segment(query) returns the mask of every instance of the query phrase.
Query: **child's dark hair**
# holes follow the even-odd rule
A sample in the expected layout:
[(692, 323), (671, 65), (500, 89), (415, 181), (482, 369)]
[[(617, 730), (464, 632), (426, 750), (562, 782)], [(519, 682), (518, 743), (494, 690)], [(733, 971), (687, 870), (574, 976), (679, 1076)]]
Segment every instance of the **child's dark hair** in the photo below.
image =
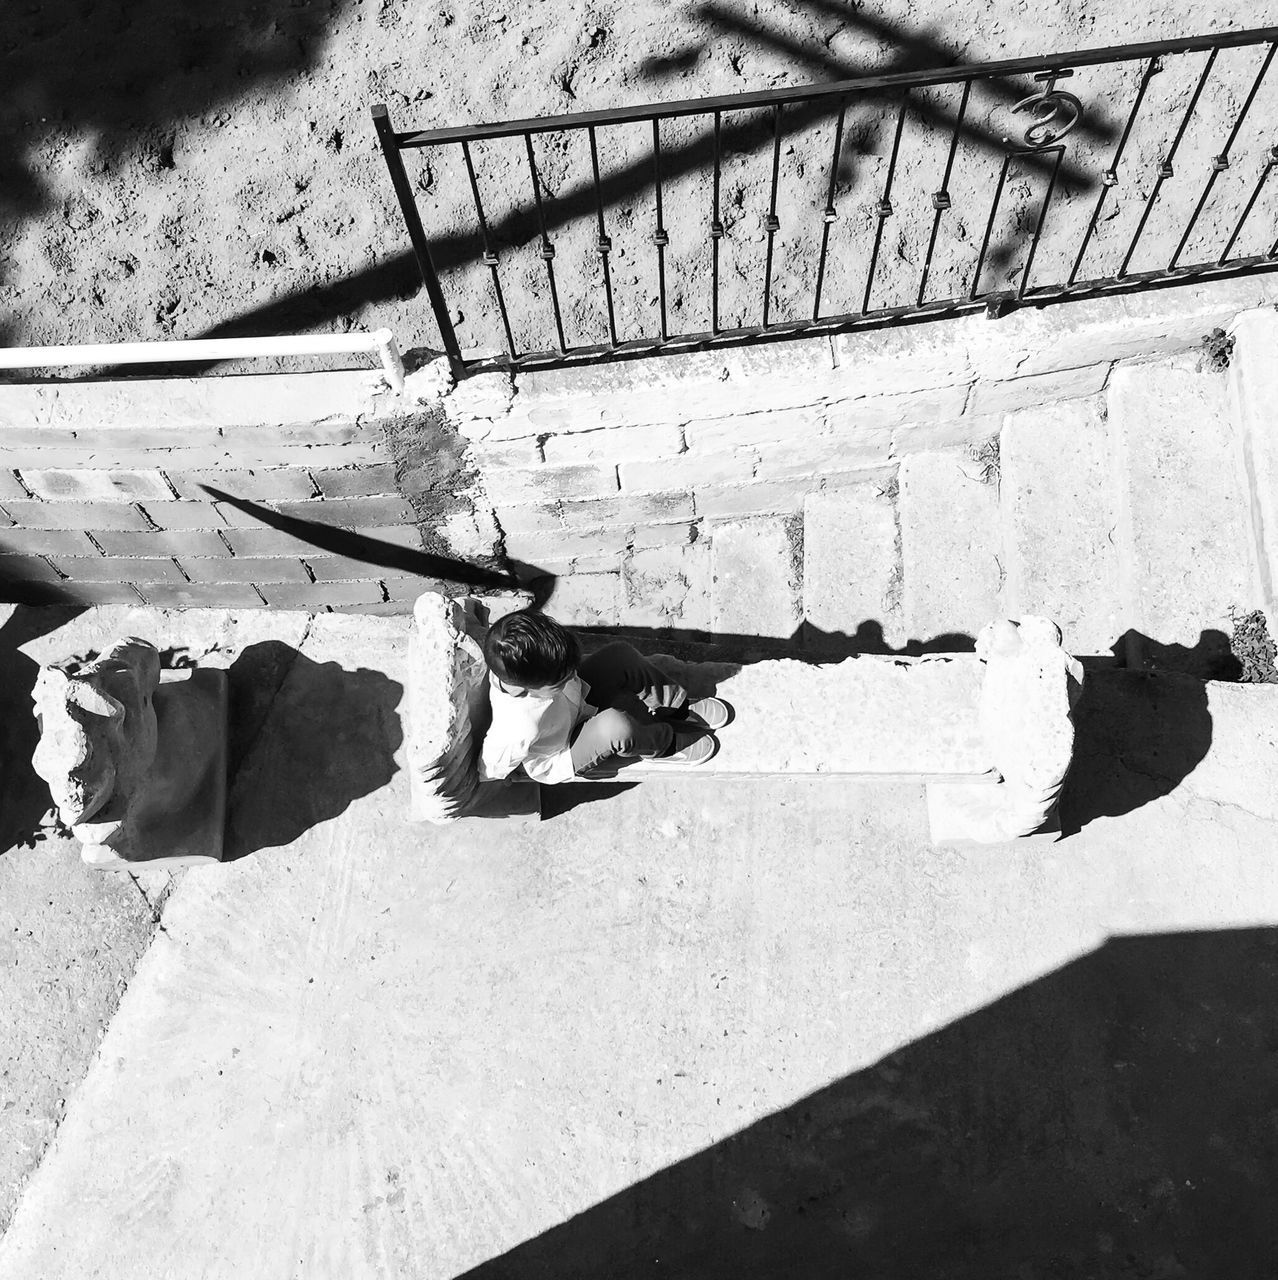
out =
[(489, 668), (502, 680), (529, 688), (538, 688), (557, 684), (575, 673), (581, 658), (580, 644), (576, 636), (553, 619), (533, 609), (524, 609), (504, 616), (489, 628), (484, 644), (484, 655)]

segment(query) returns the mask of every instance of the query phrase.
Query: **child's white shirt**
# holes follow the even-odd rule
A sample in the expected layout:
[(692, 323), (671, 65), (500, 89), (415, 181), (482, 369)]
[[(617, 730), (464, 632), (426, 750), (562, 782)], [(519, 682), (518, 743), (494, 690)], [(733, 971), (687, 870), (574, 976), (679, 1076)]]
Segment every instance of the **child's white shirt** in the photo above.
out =
[(490, 673), (489, 680), (492, 720), (482, 746), (480, 767), (481, 777), (487, 780), (501, 780), (522, 763), (530, 779), (549, 784), (571, 781), (575, 776), (570, 749), (571, 735), (576, 726), (597, 712), (587, 701), (589, 687), (576, 674), (561, 688), (548, 693), (527, 692), (522, 696), (513, 696), (502, 689), (495, 676)]

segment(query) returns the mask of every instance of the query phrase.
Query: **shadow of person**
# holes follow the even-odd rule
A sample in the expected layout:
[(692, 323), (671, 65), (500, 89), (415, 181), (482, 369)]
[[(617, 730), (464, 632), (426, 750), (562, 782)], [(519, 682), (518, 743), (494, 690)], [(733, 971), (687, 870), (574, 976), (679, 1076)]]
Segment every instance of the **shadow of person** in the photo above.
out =
[(1259, 1122), (1278, 1090), (1278, 929), (1256, 928), (1120, 938), (703, 1149), (457, 1278), (461, 1280), (556, 1280), (595, 1275), (628, 1280), (658, 1276), (766, 1280), (925, 1280), (988, 1280), (992, 1277), (1177, 1276), (1206, 1280), (1262, 1280), (1278, 1267), (1278, 1216), (1272, 1212), (1275, 1159), (1271, 1127)]
[(224, 861), (232, 861), (262, 849), (288, 845), (313, 826), (341, 815), (352, 802), (385, 786), (398, 769), (393, 756), (404, 738), (397, 709), (403, 693), (402, 685), (371, 669), (346, 670), (335, 662), (318, 663), (281, 642), (270, 641), (247, 647), (229, 669), (232, 756)]
[(53, 806), (48, 786), (33, 770), (32, 757), (40, 737), (31, 697), (40, 665), (18, 650), (18, 646), (59, 628), (83, 610), (75, 607), (56, 608), (16, 606), (0, 627), (0, 856), (17, 845), (29, 846), (34, 842), (41, 818)]

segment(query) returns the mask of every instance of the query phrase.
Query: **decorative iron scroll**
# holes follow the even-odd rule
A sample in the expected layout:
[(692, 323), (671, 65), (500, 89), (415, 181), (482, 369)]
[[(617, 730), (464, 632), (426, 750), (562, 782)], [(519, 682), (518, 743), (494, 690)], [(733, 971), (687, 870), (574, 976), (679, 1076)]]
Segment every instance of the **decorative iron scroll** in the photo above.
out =
[[(1072, 70), (1060, 69), (1038, 75), (1035, 79), (1045, 81), (1042, 90), (1019, 101), (1010, 110), (1015, 113), (1029, 112), (1034, 119), (1024, 132), (1024, 142), (1029, 148), (1037, 150), (1054, 144), (1071, 132), (1081, 121), (1084, 111), (1081, 101), (1074, 95), (1056, 88), (1056, 80), (1074, 75)], [(1052, 127), (1059, 115), (1064, 122), (1058, 127)]]

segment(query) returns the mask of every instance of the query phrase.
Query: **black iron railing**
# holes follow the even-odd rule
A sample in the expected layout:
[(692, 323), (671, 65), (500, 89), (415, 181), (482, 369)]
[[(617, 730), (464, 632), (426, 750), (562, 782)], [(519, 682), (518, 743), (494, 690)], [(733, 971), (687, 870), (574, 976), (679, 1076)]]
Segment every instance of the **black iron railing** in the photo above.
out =
[[(1278, 27), (622, 109), (454, 128), (395, 132), (385, 106), (372, 107), (376, 129), (446, 351), (458, 375), (478, 367), (546, 365), (864, 326), (1086, 296), (1203, 276), (1257, 272), (1278, 267), (1278, 183), (1266, 185), (1278, 159), (1278, 73), (1268, 75), (1278, 46)], [(453, 314), (465, 315), (469, 348), (505, 347), (505, 354), (464, 358)], [(424, 191), (444, 225), (433, 240), (422, 225), (416, 191)], [(428, 153), (414, 183), (404, 162), (405, 151)]]

